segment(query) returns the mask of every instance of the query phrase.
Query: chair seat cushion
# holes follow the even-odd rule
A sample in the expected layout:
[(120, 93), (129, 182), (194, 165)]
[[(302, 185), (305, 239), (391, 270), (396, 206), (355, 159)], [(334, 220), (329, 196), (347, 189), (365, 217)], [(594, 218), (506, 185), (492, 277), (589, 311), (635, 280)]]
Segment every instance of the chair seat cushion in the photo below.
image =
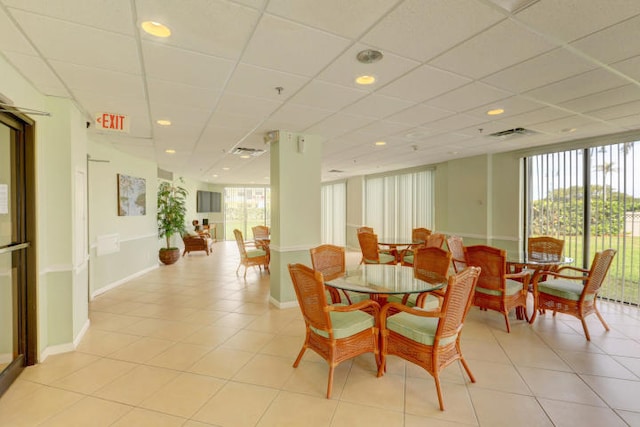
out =
[[(387, 328), (414, 341), (418, 342), (425, 345), (433, 345), (435, 335), (439, 320), (438, 318), (430, 318), (417, 316), (407, 313), (402, 312), (391, 316), (387, 320)], [(458, 335), (446, 338), (440, 341), (440, 347), (449, 344), (455, 341)]]
[[(333, 311), (329, 313), (332, 324), (335, 339), (345, 338), (352, 336), (360, 332), (375, 326), (375, 320), (372, 315), (360, 310), (349, 312), (337, 312)], [(326, 338), (330, 336), (324, 331), (311, 327), (312, 330), (317, 334)]]
[(403, 258), (403, 262), (407, 264), (413, 264), (414, 259), (414, 255), (412, 254), (408, 254), (410, 255), (405, 255)]
[[(538, 284), (538, 292), (548, 294), (568, 300), (578, 301), (584, 288), (581, 281), (574, 281), (558, 279), (552, 279)], [(594, 299), (595, 295), (593, 294), (587, 294), (584, 300), (590, 301)]]
[[(435, 296), (428, 293), (424, 301), (424, 306), (420, 308), (427, 310), (436, 310), (439, 306), (439, 299)], [(417, 296), (420, 295), (415, 293), (410, 295), (405, 305), (409, 307), (414, 307), (416, 303)], [(402, 303), (403, 295), (390, 295), (387, 300), (389, 302), (393, 302)]]
[[(395, 256), (388, 254), (383, 253), (379, 253), (379, 262), (381, 264), (385, 264), (390, 263), (395, 260)], [(364, 259), (364, 262), (368, 264), (376, 264), (377, 262), (373, 260)]]
[(246, 253), (247, 254), (247, 258), (252, 258), (264, 256), (266, 255), (266, 251), (259, 249), (254, 249), (250, 250), (247, 250)]
[[(510, 296), (514, 295), (523, 290), (523, 284), (524, 283), (509, 279), (506, 279), (506, 294)], [(490, 289), (482, 288), (478, 286), (476, 288), (476, 292), (485, 294), (489, 295), (498, 296), (502, 295), (502, 291)]]

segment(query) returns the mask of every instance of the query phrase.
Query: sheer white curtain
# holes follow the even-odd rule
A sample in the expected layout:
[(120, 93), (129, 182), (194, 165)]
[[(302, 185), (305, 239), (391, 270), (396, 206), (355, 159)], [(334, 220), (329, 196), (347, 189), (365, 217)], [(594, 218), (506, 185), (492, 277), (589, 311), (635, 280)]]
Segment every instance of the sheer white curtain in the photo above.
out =
[(417, 172), (378, 177), (366, 178), (365, 191), (365, 225), (373, 227), (377, 235), (390, 237), (397, 236), (410, 236), (412, 228), (421, 227), (433, 229), (434, 208), (433, 171), (428, 170)]
[(338, 183), (326, 184), (321, 186), (321, 233), (322, 243), (342, 246), (346, 246), (346, 185), (343, 181)]

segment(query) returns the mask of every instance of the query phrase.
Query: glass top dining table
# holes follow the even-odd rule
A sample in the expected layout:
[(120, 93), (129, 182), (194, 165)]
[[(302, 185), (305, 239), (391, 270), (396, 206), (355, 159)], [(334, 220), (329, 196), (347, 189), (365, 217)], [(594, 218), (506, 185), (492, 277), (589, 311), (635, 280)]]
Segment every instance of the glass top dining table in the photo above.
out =
[(414, 269), (410, 266), (371, 264), (364, 264), (353, 270), (348, 270), (344, 276), (325, 282), (326, 286), (342, 290), (370, 294), (372, 299), (376, 300), (382, 304), (386, 303), (387, 296), (393, 294), (403, 294), (428, 292), (441, 289), (447, 285), (447, 279), (443, 276), (433, 276), (431, 283), (414, 277)]

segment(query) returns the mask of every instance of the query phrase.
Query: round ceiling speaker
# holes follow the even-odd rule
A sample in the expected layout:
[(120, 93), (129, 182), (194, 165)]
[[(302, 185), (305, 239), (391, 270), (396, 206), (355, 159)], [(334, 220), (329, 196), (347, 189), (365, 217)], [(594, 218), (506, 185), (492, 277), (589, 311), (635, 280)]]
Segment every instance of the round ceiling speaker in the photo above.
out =
[(382, 52), (375, 50), (370, 49), (366, 49), (359, 52), (356, 57), (359, 62), (367, 64), (373, 63), (379, 61), (383, 56)]

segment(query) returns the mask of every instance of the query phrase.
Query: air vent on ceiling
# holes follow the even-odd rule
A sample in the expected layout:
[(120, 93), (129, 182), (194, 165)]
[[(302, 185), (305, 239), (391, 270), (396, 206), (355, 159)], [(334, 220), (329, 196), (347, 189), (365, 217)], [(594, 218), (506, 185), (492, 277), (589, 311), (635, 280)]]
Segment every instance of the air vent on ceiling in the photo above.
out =
[(517, 128), (509, 129), (492, 133), (487, 136), (500, 139), (512, 138), (510, 137), (533, 135), (537, 133), (537, 132), (527, 129), (519, 127)]
[(256, 157), (261, 155), (265, 153), (267, 151), (262, 149), (250, 148), (239, 147), (234, 149), (231, 153), (233, 154), (242, 155), (248, 155)]

